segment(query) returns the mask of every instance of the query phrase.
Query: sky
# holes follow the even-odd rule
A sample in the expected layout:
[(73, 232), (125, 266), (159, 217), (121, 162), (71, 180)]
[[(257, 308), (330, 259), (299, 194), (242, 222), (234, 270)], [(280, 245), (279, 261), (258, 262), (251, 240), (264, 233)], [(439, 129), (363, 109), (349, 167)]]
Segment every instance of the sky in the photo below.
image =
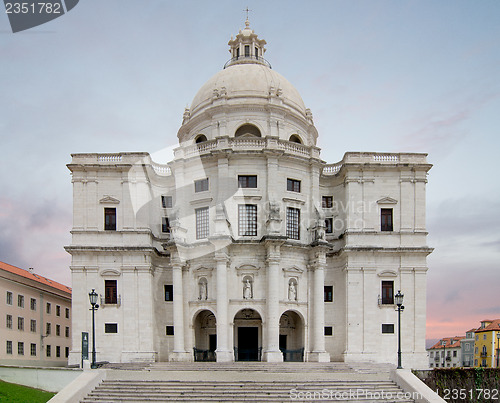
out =
[(84, 0), (68, 13), (41, 26), (13, 34), (6, 15), (0, 5), (0, 185), (0, 260), (70, 285), (70, 256), (63, 248), (71, 243), (72, 209), (72, 189), (70, 173), (66, 166), (71, 160), (71, 153), (147, 151), (159, 162), (165, 162), (163, 149), (175, 146), (184, 108), (189, 105), (199, 88), (229, 60), (227, 41), (244, 27), (245, 7), (249, 6), (251, 28), (268, 43), (266, 59), (297, 88), (314, 117), (323, 159), (330, 163), (339, 162), (346, 151), (424, 152), (433, 166), (428, 176), (427, 197), (428, 245), (436, 249), (428, 258), (427, 339), (461, 335), (484, 319), (500, 318), (500, 191), (497, 169), (500, 147), (500, 2), (496, 0), (345, 0), (200, 1), (191, 0)]

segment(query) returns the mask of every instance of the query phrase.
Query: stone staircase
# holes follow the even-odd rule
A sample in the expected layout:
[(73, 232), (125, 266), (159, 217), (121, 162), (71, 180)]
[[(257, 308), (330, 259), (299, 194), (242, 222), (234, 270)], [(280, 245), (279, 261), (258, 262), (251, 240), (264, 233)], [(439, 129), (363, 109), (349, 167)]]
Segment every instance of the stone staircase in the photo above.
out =
[(394, 402), (405, 403), (414, 401), (405, 398), (404, 393), (389, 377), (391, 367), (387, 365), (372, 364), (351, 366), (344, 363), (280, 363), (237, 362), (233, 363), (157, 363), (145, 366), (138, 364), (129, 365), (109, 364), (106, 379), (84, 399), (81, 403), (100, 402), (164, 402), (168, 401), (181, 402), (309, 402), (342, 400), (352, 402)]

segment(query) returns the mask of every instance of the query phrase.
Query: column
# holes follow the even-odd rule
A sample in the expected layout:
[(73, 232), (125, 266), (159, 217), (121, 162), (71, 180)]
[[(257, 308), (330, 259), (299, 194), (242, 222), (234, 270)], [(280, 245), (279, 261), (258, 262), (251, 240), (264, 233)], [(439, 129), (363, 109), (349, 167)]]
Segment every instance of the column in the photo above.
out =
[(279, 348), (279, 292), (280, 288), (279, 277), (280, 245), (275, 242), (268, 242), (267, 247), (267, 271), (266, 320), (266, 338), (267, 344), (264, 350), (263, 359), (268, 362), (283, 362), (283, 356)]
[(330, 355), (325, 351), (324, 328), (325, 321), (324, 304), (324, 268), (326, 264), (326, 255), (323, 247), (319, 250), (314, 251), (313, 268), (314, 266), (313, 295), (313, 349), (309, 356), (309, 361), (326, 362), (330, 362)]
[(191, 355), (185, 351), (184, 342), (184, 313), (183, 311), (184, 301), (182, 275), (182, 264), (179, 262), (175, 262), (172, 267), (173, 273), (173, 308), (174, 330), (174, 350), (170, 357), (170, 361), (191, 361)]
[(216, 287), (216, 304), (217, 308), (216, 319), (217, 341), (216, 358), (218, 362), (229, 362), (233, 361), (233, 355), (228, 347), (228, 336), (229, 332), (228, 325), (228, 306), (227, 283), (227, 267), (229, 260), (229, 258), (225, 252), (220, 250), (215, 253), (216, 268), (217, 266), (216, 277), (217, 282)]

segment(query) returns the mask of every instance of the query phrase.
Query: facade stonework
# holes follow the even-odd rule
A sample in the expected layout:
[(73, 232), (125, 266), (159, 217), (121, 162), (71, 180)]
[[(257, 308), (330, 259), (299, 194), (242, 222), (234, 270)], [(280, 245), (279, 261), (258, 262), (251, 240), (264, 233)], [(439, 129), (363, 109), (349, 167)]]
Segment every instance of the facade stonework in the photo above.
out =
[(188, 361), (193, 359), (286, 361), (360, 361), (395, 362), (397, 358), (397, 316), (393, 297), (399, 289), (405, 294), (402, 333), (403, 362), (408, 366), (427, 366), (425, 344), (427, 255), (433, 250), (426, 245), (425, 190), (429, 168), (425, 154), (347, 152), (339, 163), (327, 164), (321, 160), (311, 111), (306, 108), (297, 90), (264, 59), (265, 44), (247, 25), (230, 43), (231, 61), (199, 90), (190, 108), (185, 111), (173, 160), (166, 165), (154, 163), (148, 153), (74, 154), (70, 164), (74, 193), (74, 218), (71, 244), (66, 249), (72, 256), (71, 270), (74, 287), (73, 344), (69, 363), (80, 363), (81, 332), (91, 330), (88, 294), (93, 287), (103, 297), (96, 317), (96, 340), (98, 359), (114, 362), (151, 361)]

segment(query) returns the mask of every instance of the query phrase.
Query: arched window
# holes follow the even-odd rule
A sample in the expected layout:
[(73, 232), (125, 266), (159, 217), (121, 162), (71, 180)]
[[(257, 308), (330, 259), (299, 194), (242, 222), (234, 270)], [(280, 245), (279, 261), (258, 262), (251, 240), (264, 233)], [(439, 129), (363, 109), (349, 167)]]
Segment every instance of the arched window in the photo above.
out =
[(261, 133), (259, 129), (255, 126), (251, 124), (244, 124), (236, 130), (235, 135), (235, 137), (261, 137)]
[(195, 143), (200, 143), (205, 142), (207, 141), (207, 137), (205, 135), (201, 134), (202, 135), (198, 135), (195, 140)]
[(294, 134), (290, 136), (289, 141), (297, 143), (302, 144), (302, 142), (299, 136)]

